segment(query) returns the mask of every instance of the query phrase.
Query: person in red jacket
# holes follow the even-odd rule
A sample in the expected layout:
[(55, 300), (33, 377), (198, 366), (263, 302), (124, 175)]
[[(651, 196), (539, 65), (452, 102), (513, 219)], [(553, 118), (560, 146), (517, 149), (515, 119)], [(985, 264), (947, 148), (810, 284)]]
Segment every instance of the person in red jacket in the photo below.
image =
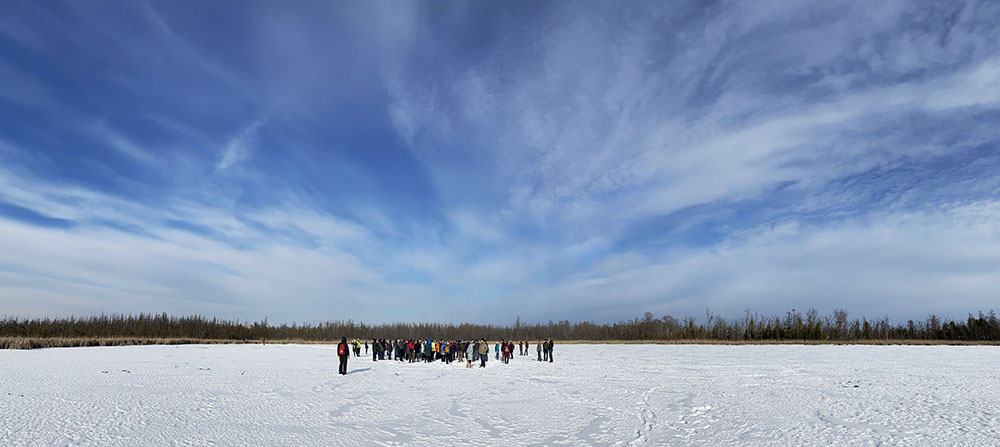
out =
[(346, 337), (342, 337), (341, 342), (337, 346), (337, 350), (340, 362), (339, 367), (339, 374), (343, 375), (347, 375), (347, 363), (349, 355), (349, 348), (346, 339)]

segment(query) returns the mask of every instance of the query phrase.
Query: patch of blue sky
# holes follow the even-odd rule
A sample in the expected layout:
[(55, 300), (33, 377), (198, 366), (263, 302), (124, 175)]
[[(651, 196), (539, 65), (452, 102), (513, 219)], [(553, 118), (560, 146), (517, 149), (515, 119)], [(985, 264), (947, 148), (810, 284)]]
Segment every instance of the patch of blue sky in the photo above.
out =
[(0, 216), (17, 221), (36, 226), (59, 229), (71, 229), (77, 226), (77, 222), (72, 220), (48, 216), (31, 209), (9, 203), (0, 202)]

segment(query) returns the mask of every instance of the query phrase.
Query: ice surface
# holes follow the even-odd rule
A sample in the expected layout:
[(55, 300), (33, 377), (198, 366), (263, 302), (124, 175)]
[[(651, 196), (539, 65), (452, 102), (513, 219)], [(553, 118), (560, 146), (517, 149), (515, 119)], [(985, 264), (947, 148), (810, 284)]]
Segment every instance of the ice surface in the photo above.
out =
[(349, 376), (338, 376), (334, 345), (197, 345), (51, 349), (0, 352), (0, 445), (436, 445), (849, 445), (1000, 445), (1000, 347), (841, 346), (555, 345), (556, 363), (542, 363), (518, 356), (507, 366), (491, 358), (486, 369), (466, 369), (463, 364), (403, 364), (391, 361), (372, 362), (370, 357), (351, 358)]

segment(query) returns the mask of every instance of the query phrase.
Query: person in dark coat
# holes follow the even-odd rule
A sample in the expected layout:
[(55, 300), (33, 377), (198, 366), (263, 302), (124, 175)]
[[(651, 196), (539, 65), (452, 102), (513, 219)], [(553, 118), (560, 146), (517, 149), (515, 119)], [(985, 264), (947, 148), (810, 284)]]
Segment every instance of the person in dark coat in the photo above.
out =
[(347, 365), (350, 349), (347, 342), (346, 337), (342, 337), (341, 342), (337, 346), (337, 350), (340, 362), (339, 367), (339, 374), (343, 375), (347, 375)]
[(553, 362), (553, 340), (549, 337), (547, 344), (547, 355), (549, 363)]

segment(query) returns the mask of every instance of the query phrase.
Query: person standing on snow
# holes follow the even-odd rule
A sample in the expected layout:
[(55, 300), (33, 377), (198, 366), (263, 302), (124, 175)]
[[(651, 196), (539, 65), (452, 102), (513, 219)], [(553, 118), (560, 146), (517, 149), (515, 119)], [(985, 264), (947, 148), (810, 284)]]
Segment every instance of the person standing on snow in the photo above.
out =
[(547, 344), (547, 355), (549, 363), (553, 362), (553, 340), (549, 337)]
[(472, 368), (473, 357), (475, 354), (475, 349), (476, 343), (468, 343), (466, 348), (465, 357), (466, 355), (467, 368)]
[(478, 342), (478, 352), (480, 359), (481, 363), (480, 368), (485, 368), (488, 356), (489, 347), (488, 342), (483, 338), (479, 344)]
[(541, 362), (542, 360), (542, 340), (538, 340), (536, 349), (537, 353), (537, 361)]
[(347, 342), (346, 337), (342, 337), (341, 342), (337, 346), (337, 350), (339, 358), (339, 374), (343, 375), (347, 375), (347, 365), (349, 354), (349, 347)]

